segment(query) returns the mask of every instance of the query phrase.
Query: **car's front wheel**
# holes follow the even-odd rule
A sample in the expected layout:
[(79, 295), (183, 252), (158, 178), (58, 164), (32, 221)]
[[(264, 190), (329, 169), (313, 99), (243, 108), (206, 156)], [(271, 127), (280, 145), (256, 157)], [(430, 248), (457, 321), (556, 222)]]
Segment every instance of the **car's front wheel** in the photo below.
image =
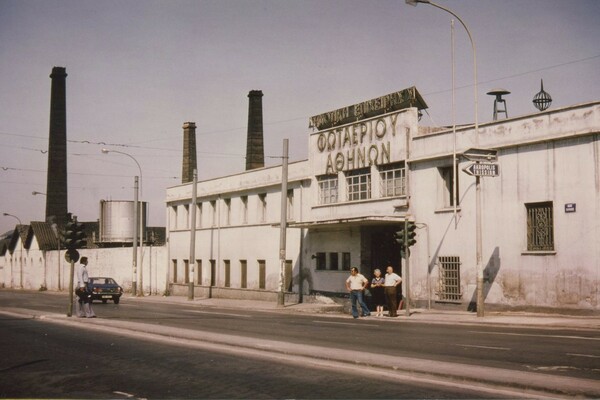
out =
[(121, 298), (117, 297), (112, 300), (114, 300), (114, 304), (119, 304), (120, 299)]

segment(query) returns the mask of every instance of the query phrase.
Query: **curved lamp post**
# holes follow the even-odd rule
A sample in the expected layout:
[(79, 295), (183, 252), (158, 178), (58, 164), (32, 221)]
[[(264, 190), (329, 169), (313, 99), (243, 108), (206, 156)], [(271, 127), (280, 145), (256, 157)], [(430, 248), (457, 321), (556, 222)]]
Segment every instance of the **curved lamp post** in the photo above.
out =
[[(135, 177), (135, 200), (134, 198), (135, 216), (133, 233), (133, 256), (132, 267), (133, 271), (132, 284), (132, 296), (143, 295), (142, 272), (142, 267), (137, 268), (137, 241), (138, 243), (137, 221), (139, 221), (140, 248), (143, 243), (143, 223), (141, 214), (141, 203), (138, 198), (141, 197), (142, 187), (141, 183), (142, 179), (142, 170), (138, 161), (131, 155), (127, 153), (115, 150), (109, 150), (104, 147), (101, 151), (105, 154), (112, 153), (116, 153), (124, 155), (132, 159), (136, 164), (139, 170), (140, 184), (138, 189), (138, 184), (137, 177)], [(137, 286), (137, 282), (139, 281), (140, 290), (138, 295)]]
[[(476, 266), (477, 278), (476, 282), (477, 306), (477, 317), (484, 317), (483, 275), (482, 260), (482, 239), (481, 216), (481, 194), (480, 177), (476, 175)], [(474, 94), (475, 116), (474, 122), (475, 128), (475, 139), (478, 144), (478, 92), (477, 73), (476, 50), (475, 43), (471, 33), (464, 21), (459, 16), (449, 9), (428, 0), (405, 0), (407, 4), (415, 6), (419, 3), (428, 4), (444, 11), (455, 17), (462, 25), (465, 29), (467, 33), (472, 47), (473, 55), (474, 87)], [(454, 160), (454, 165), (453, 169), (456, 170), (456, 160)]]

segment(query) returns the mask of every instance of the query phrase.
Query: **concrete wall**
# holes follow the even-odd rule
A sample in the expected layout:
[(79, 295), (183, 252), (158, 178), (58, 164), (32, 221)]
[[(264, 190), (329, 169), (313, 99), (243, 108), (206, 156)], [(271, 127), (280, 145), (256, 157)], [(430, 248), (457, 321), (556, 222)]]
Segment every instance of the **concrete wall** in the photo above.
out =
[[(4, 287), (20, 288), (32, 290), (37, 290), (44, 286), (50, 290), (65, 290), (69, 283), (70, 264), (64, 258), (65, 251), (42, 251), (33, 246), (29, 249), (24, 249), (22, 262), (20, 246), (18, 243), (15, 252), (11, 254), (7, 252), (5, 257), (0, 257), (0, 279)], [(85, 249), (79, 251), (80, 255), (89, 258), (88, 271), (91, 276), (108, 276), (113, 278), (127, 291), (131, 291), (132, 273), (132, 248), (103, 248), (101, 249)], [(145, 247), (143, 249), (143, 258), (138, 254), (138, 265), (142, 265), (143, 277), (142, 282), (145, 293), (162, 294), (167, 287), (166, 282), (167, 251), (165, 247)]]

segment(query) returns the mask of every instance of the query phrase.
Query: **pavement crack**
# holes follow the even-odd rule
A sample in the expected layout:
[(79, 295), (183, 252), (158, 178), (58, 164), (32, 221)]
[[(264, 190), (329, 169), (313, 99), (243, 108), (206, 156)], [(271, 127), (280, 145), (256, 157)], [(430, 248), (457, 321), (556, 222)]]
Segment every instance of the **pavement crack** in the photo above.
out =
[(25, 367), (39, 363), (49, 361), (48, 359), (42, 359), (38, 360), (35, 360), (20, 364), (13, 366), (0, 370), (0, 372), (4, 372), (13, 370)]

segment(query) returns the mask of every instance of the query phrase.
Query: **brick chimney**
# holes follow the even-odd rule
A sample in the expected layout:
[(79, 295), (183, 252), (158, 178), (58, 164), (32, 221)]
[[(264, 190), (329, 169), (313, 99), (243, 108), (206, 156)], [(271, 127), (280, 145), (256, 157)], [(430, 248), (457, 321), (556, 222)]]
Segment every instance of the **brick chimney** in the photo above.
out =
[(183, 131), (184, 135), (183, 140), (183, 152), (182, 175), (182, 183), (188, 183), (193, 181), (193, 170), (197, 169), (196, 148), (196, 126), (194, 122), (185, 122), (183, 125)]
[(46, 220), (53, 218), (56, 223), (60, 226), (65, 226), (68, 209), (67, 172), (67, 144), (66, 121), (66, 78), (67, 76), (65, 67), (53, 67), (50, 77), (52, 81), (51, 88), (50, 120), (49, 133), (48, 158), (46, 198)]
[(248, 93), (249, 101), (248, 123), (247, 140), (246, 163), (246, 170), (249, 170), (264, 167), (264, 153), (263, 130), (262, 101), (263, 92), (259, 90), (253, 90)]

